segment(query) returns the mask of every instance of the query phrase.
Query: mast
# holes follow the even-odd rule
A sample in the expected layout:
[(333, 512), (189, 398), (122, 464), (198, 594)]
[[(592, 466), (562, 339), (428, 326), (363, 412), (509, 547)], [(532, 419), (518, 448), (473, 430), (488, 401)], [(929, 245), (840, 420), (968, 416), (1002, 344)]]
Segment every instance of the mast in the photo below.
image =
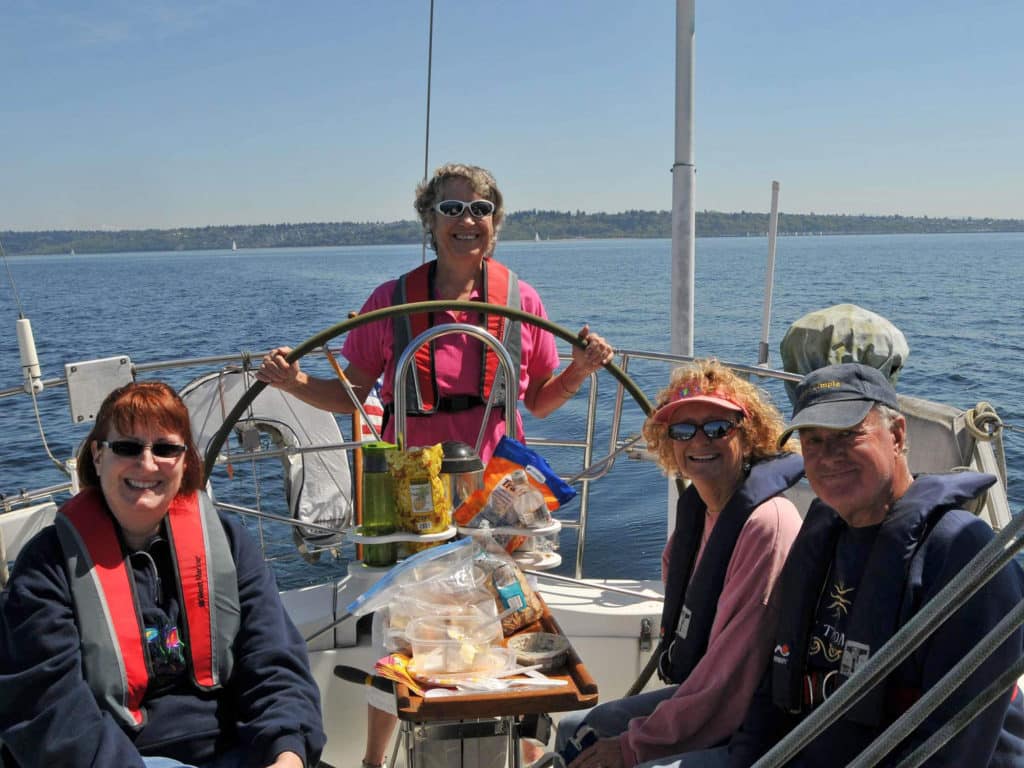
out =
[[(672, 172), (673, 193), (672, 208), (672, 255), (670, 296), (671, 354), (693, 356), (695, 237), (695, 169), (693, 153), (693, 112), (695, 0), (677, 0), (676, 39), (675, 144)], [(674, 528), (676, 503), (680, 487), (676, 481), (669, 480), (667, 502), (667, 531), (670, 536)]]
[(693, 356), (693, 333), (694, 313), (693, 304), (695, 249), (695, 169), (693, 151), (693, 109), (695, 0), (677, 0), (676, 40), (675, 151), (673, 167), (671, 306), (671, 350), (673, 354)]
[(766, 274), (766, 284), (762, 323), (762, 333), (758, 356), (758, 365), (767, 367), (769, 355), (768, 341), (769, 337), (774, 277), (778, 215), (778, 202), (780, 186), (779, 181), (773, 181), (771, 187), (771, 205), (768, 234), (768, 260)]

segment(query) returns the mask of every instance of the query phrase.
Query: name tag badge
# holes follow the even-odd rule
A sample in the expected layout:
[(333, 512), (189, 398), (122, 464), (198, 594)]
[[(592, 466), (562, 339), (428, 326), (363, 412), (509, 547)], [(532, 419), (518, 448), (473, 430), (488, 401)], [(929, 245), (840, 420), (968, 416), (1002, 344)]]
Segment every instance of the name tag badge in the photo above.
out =
[(847, 678), (851, 677), (855, 672), (865, 664), (870, 656), (870, 647), (865, 644), (852, 641), (847, 641), (845, 645), (842, 657), (840, 669), (840, 673)]
[(692, 612), (684, 605), (682, 609), (677, 628), (676, 633), (680, 638), (685, 639), (687, 635)]

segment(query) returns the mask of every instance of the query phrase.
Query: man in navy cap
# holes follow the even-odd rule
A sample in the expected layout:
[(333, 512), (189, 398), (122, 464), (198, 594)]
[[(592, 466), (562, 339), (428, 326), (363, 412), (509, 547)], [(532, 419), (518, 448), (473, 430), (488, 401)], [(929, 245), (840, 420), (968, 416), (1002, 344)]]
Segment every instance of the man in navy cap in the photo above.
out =
[[(791, 550), (777, 587), (782, 609), (772, 662), (740, 731), (732, 739), (729, 766), (751, 765), (850, 677), (993, 537), (992, 529), (961, 506), (993, 484), (995, 477), (973, 472), (912, 476), (907, 461), (907, 426), (891, 383), (877, 369), (854, 362), (814, 370), (798, 384), (791, 424), (779, 441), (798, 430), (807, 478), (817, 497)], [(800, 752), (791, 766), (845, 766), (973, 648), (1024, 595), (1024, 573), (1012, 562), (951, 616), (891, 674)], [(1012, 686), (930, 759), (929, 766), (1024, 766), (1024, 712), (1020, 690)], [(892, 753), (905, 757), (1024, 654), (1024, 632), (1019, 628)]]

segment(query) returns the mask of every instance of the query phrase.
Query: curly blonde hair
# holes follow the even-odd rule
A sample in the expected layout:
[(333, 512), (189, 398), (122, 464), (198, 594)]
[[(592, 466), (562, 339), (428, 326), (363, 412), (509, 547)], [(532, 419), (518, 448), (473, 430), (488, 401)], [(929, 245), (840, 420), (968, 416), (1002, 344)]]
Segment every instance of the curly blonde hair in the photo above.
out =
[[(711, 359), (698, 360), (673, 370), (668, 386), (657, 395), (655, 411), (674, 400), (679, 389), (683, 386), (721, 394), (746, 408), (747, 414), (738, 424), (738, 429), (743, 438), (746, 448), (745, 459), (753, 463), (778, 454), (777, 441), (785, 427), (782, 415), (771, 402), (768, 394), (715, 359)], [(647, 449), (657, 454), (657, 461), (663, 472), (670, 477), (680, 475), (672, 448), (673, 440), (667, 435), (668, 425), (655, 420), (653, 411), (643, 425), (642, 432), (647, 441)], [(790, 440), (785, 449), (796, 451), (796, 441)]]
[(495, 237), (490, 246), (492, 251), (504, 217), (503, 196), (493, 175), (487, 170), (478, 166), (455, 163), (446, 163), (436, 169), (432, 177), (420, 183), (417, 187), (414, 205), (424, 230), (428, 235), (429, 247), (436, 252), (436, 243), (433, 233), (436, 216), (434, 205), (442, 200), (442, 190), (446, 181), (453, 179), (466, 179), (479, 197), (494, 203), (495, 209), (492, 215)]

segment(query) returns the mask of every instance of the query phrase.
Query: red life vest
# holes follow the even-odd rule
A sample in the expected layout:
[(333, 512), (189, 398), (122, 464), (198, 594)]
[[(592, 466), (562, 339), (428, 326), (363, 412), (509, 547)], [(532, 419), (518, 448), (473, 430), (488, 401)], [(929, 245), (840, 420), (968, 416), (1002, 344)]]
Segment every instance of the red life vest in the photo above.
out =
[[(415, 375), (406, 380), (407, 414), (412, 415), (427, 415), (446, 410), (457, 411), (485, 403), (498, 382), (493, 404), (500, 407), (505, 401), (504, 377), (498, 377), (499, 359), (495, 352), (483, 343), (482, 375), (476, 397), (445, 397), (438, 393), (433, 344), (421, 345), (415, 354)], [(518, 276), (502, 264), (492, 259), (484, 259), (482, 266), (482, 293), (484, 301), (521, 310)], [(437, 263), (435, 259), (398, 278), (392, 303), (399, 304), (427, 301), (433, 298), (433, 281)], [(519, 376), (521, 361), (521, 325), (519, 321), (492, 314), (484, 317), (484, 327), (505, 346), (513, 362), (513, 375)], [(414, 338), (434, 325), (433, 313), (418, 313), (395, 319), (394, 325), (394, 349), (399, 355)]]
[[(85, 489), (62, 506), (55, 522), (71, 579), (72, 596), (81, 637), (83, 673), (98, 702), (128, 728), (139, 728), (147, 722), (142, 704), (150, 679), (150, 664), (146, 653), (141, 616), (127, 555), (114, 521), (98, 488)], [(240, 611), (236, 570), (227, 536), (208, 496), (197, 493), (174, 498), (165, 519), (173, 560), (193, 683), (202, 690), (218, 689), (230, 675), (233, 664), (232, 642), (238, 631)]]

